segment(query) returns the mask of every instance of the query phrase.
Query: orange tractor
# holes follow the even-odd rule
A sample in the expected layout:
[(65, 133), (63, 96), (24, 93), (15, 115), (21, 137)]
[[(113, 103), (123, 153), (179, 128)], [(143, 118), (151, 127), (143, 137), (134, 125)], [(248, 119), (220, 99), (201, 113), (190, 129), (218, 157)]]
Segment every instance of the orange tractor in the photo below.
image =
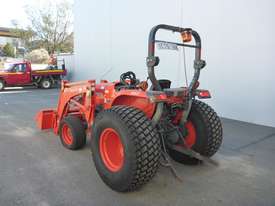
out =
[[(90, 136), (92, 155), (97, 172), (105, 183), (114, 190), (122, 192), (135, 190), (152, 179), (160, 165), (164, 161), (169, 161), (169, 157), (180, 163), (196, 163), (206, 160), (217, 152), (222, 142), (222, 127), (220, 119), (212, 108), (205, 103), (196, 99), (210, 98), (210, 93), (206, 90), (198, 89), (200, 70), (207, 64), (201, 58), (201, 40), (197, 32), (189, 28), (181, 28), (163, 24), (153, 27), (149, 35), (148, 56), (146, 60), (148, 71), (148, 79), (153, 85), (148, 89), (147, 81), (139, 81), (133, 72), (127, 72), (122, 74), (119, 81), (111, 82), (104, 80), (97, 84), (95, 80), (82, 81), (71, 83), (63, 80), (57, 109), (42, 110), (36, 116), (39, 129), (53, 129), (54, 133), (60, 136), (61, 143), (67, 148), (73, 150), (82, 148), (86, 142), (86, 136)], [(171, 88), (171, 81), (165, 79), (157, 80), (153, 69), (159, 64), (159, 59), (155, 54), (155, 44), (161, 44), (165, 47), (180, 47), (178, 46), (195, 48), (194, 72), (193, 79), (187, 87)], [(170, 42), (154, 39), (158, 30), (168, 30), (179, 33), (182, 39), (181, 43)], [(193, 44), (186, 42), (195, 42)]]

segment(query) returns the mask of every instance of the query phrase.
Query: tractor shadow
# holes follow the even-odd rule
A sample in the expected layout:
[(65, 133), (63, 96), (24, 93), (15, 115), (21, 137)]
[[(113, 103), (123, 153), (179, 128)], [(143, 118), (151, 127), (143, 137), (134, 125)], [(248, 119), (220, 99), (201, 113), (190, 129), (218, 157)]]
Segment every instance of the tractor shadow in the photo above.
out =
[[(208, 163), (202, 163), (194, 165), (187, 165), (181, 164), (176, 162), (171, 159), (172, 165), (176, 172), (176, 176), (170, 167), (160, 166), (156, 175), (149, 183), (139, 189), (139, 190), (128, 193), (122, 194), (124, 193), (115, 193), (115, 195), (123, 195), (127, 194), (127, 197), (132, 198), (143, 196), (144, 198), (151, 197), (156, 200), (158, 199), (167, 200), (167, 203), (174, 198), (178, 197), (179, 195), (183, 195), (186, 189), (184, 188), (190, 188), (190, 184), (191, 186), (200, 188), (201, 186), (200, 182), (207, 182), (207, 176), (211, 176), (212, 173), (216, 173), (219, 169), (219, 164), (220, 158), (219, 153), (211, 159), (217, 162), (217, 165), (212, 164)], [(82, 149), (86, 152), (90, 152), (90, 138), (87, 138), (86, 146)], [(172, 194), (168, 191), (174, 191)]]

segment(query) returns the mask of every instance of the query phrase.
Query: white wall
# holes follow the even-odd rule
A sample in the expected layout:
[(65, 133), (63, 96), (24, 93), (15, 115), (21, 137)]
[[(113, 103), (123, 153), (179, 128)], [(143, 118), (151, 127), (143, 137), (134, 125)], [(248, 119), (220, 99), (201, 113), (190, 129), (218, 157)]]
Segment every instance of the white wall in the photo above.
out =
[(70, 80), (72, 80), (73, 76), (77, 75), (77, 73), (75, 71), (75, 61), (74, 54), (68, 53), (61, 53), (57, 55), (57, 62), (58, 68), (61, 68), (63, 63), (63, 59), (65, 62), (65, 67), (67, 71), (67, 75), (66, 75), (65, 79)]
[[(231, 0), (206, 0), (202, 1), (196, 0), (191, 1), (181, 0), (141, 0), (137, 1), (117, 0), (93, 0), (89, 1), (79, 0), (75, 2), (75, 59), (77, 67), (76, 79), (98, 79), (103, 78), (111, 80), (118, 79), (120, 74), (125, 71), (132, 70), (136, 72), (139, 78), (145, 78), (147, 74), (145, 63), (147, 52), (147, 40), (150, 29), (155, 25), (161, 23), (191, 27), (200, 33), (203, 43), (203, 57), (207, 62), (207, 67), (202, 70), (200, 81), (201, 87), (209, 89), (212, 93), (213, 98), (209, 102), (221, 116), (275, 127), (275, 88), (274, 84), (275, 64), (274, 57), (275, 39), (274, 14), (275, 0)], [(184, 82), (183, 69), (178, 68), (184, 63), (178, 58), (182, 56), (181, 52), (171, 51), (162, 51), (157, 53), (161, 59), (160, 65), (157, 69), (157, 75), (162, 78), (171, 78), (175, 86)], [(163, 32), (158, 37), (171, 39), (172, 34)], [(188, 56), (188, 70), (193, 71), (191, 65), (192, 61)], [(109, 72), (103, 76), (108, 70)]]

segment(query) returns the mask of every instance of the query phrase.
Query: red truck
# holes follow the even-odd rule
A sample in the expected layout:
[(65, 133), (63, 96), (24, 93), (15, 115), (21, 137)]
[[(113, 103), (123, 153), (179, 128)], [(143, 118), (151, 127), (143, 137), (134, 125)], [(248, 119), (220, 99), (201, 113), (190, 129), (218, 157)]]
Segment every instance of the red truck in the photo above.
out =
[(22, 61), (24, 62), (19, 62), (10, 64), (8, 67), (1, 71), (0, 72), (0, 91), (2, 90), (7, 86), (17, 86), (34, 85), (40, 88), (48, 89), (52, 87), (56, 83), (60, 82), (62, 76), (65, 76), (67, 73), (64, 63), (62, 66), (62, 69), (58, 69), (54, 66), (50, 66), (46, 69), (40, 70), (32, 70), (31, 63), (28, 61)]

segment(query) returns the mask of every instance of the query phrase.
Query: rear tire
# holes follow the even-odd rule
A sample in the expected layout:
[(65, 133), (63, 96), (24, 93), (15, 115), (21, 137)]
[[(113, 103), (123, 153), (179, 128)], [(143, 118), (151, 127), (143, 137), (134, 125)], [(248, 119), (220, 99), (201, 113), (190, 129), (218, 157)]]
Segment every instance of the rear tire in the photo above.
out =
[[(196, 134), (196, 138), (195, 143), (190, 148), (204, 156), (209, 157), (213, 156), (218, 150), (221, 145), (223, 137), (222, 125), (220, 119), (217, 114), (210, 106), (203, 102), (197, 100), (193, 100), (192, 107), (188, 119), (194, 126)], [(194, 158), (188, 156), (177, 151), (169, 149), (170, 154), (171, 158), (180, 163), (187, 164), (198, 164), (200, 161)]]
[(0, 80), (0, 91), (4, 90), (5, 86), (5, 82), (2, 80)]
[[(159, 161), (161, 153), (160, 140), (157, 130), (152, 125), (151, 121), (147, 118), (143, 112), (135, 108), (124, 106), (115, 106), (110, 109), (100, 112), (97, 116), (93, 125), (91, 145), (93, 160), (98, 173), (104, 182), (112, 189), (121, 192), (125, 192), (135, 190), (150, 181), (156, 173), (159, 166)], [(108, 143), (110, 148), (108, 152), (107, 146), (108, 138), (110, 138), (110, 142), (118, 142), (115, 146)], [(115, 167), (112, 167), (112, 161), (109, 165), (108, 160), (113, 161)], [(111, 132), (108, 137), (105, 132)], [(112, 154), (109, 159), (108, 154)], [(120, 150), (116, 149), (120, 146)]]
[(65, 148), (72, 150), (76, 150), (81, 148), (85, 146), (86, 142), (86, 134), (85, 127), (82, 121), (78, 117), (74, 116), (67, 116), (61, 121), (59, 129), (59, 134), (61, 142)]
[(40, 83), (40, 87), (44, 89), (50, 89), (52, 86), (52, 81), (49, 79), (42, 79)]

